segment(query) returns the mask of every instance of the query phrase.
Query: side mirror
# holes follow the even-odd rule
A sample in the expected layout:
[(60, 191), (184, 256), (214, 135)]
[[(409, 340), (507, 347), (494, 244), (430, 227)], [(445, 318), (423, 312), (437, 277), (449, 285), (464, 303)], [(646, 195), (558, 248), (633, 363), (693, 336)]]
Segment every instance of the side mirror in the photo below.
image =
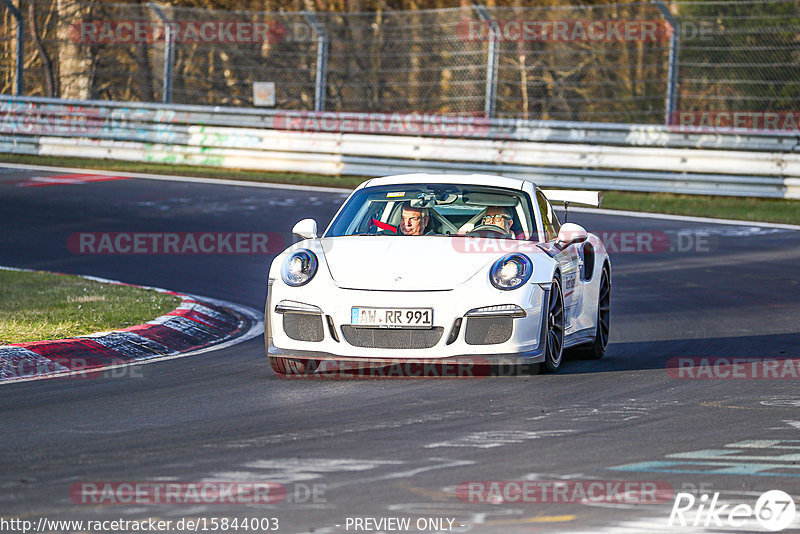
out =
[(304, 219), (295, 224), (292, 230), (293, 234), (301, 239), (313, 239), (317, 237), (317, 224), (315, 220), (310, 218), (308, 219)]
[(557, 245), (562, 249), (567, 247), (573, 244), (585, 242), (588, 238), (588, 233), (586, 229), (579, 225), (574, 223), (566, 223), (561, 226), (557, 239)]

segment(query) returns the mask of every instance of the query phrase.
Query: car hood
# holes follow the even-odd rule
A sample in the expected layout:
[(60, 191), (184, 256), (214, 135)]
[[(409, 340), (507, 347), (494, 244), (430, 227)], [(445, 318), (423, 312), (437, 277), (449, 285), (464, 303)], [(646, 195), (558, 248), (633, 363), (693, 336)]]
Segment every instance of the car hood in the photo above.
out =
[(467, 281), (489, 264), (506, 253), (515, 252), (523, 245), (526, 253), (541, 252), (532, 243), (480, 238), (429, 236), (412, 237), (404, 236), (347, 236), (321, 239), (322, 250), (332, 278), (338, 287), (349, 289), (410, 291), (449, 290)]

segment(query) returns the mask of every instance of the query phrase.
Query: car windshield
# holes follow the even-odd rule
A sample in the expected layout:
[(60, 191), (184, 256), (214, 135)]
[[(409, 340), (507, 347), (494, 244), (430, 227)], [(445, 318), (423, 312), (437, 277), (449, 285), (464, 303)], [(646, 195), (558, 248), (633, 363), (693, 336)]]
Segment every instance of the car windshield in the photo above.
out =
[(536, 226), (528, 196), (522, 191), (494, 187), (444, 184), (405, 184), (397, 185), (367, 187), (356, 192), (348, 201), (329, 227), (324, 237), (359, 235), (404, 235), (490, 237), (509, 239), (536, 239)]

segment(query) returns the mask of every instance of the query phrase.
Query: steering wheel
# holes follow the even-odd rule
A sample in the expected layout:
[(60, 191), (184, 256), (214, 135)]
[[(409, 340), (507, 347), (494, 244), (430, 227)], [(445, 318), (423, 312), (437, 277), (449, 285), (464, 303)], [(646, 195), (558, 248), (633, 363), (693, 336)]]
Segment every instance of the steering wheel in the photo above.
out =
[(465, 235), (469, 236), (490, 237), (499, 237), (492, 234), (499, 234), (503, 237), (507, 237), (509, 234), (509, 232), (503, 228), (495, 225), (486, 224), (482, 224), (477, 226), (470, 231)]

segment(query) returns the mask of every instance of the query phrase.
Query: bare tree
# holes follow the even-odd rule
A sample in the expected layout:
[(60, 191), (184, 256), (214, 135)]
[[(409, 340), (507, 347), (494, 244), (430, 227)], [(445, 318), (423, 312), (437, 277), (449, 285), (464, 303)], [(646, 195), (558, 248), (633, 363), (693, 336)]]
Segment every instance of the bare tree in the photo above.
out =
[(45, 82), (45, 92), (47, 96), (53, 98), (58, 97), (59, 92), (56, 83), (54, 75), (54, 68), (52, 60), (42, 43), (41, 35), (38, 28), (36, 19), (37, 17), (36, 0), (28, 0), (28, 19), (31, 36), (36, 46), (37, 52), (41, 60), (41, 64)]
[(80, 35), (72, 30), (71, 26), (85, 18), (89, 19), (90, 7), (82, 3), (77, 3), (72, 0), (57, 0), (57, 34), (59, 42), (59, 76), (62, 98), (83, 100), (90, 98), (93, 61), (89, 44), (80, 42)]

